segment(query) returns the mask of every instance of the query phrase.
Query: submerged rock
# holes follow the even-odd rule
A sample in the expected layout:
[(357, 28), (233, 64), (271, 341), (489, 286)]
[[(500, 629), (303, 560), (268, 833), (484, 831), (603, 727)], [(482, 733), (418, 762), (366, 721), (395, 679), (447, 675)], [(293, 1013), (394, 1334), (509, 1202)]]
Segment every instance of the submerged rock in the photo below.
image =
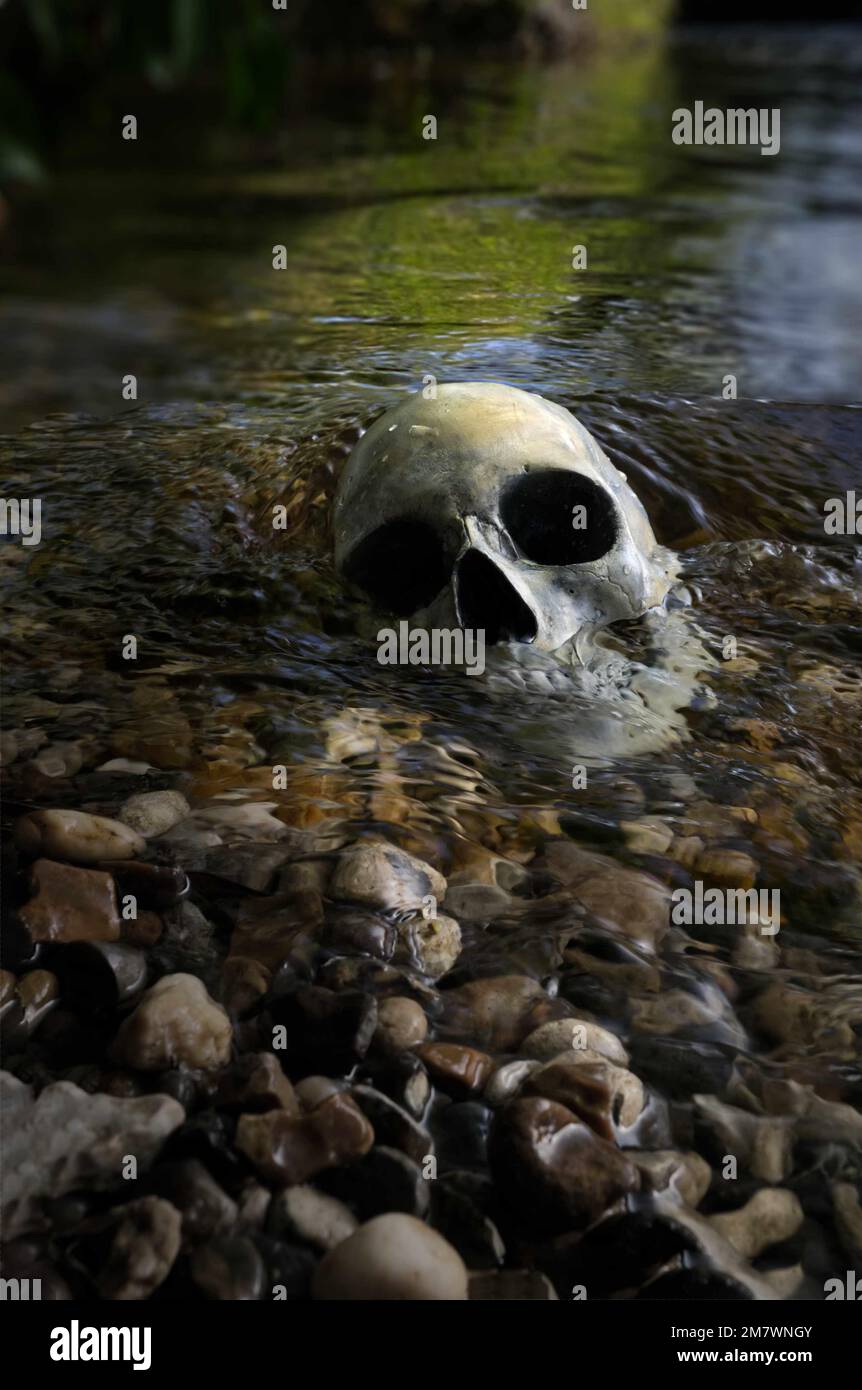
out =
[(464, 1045), (439, 1042), (431, 1042), (416, 1048), (416, 1054), (428, 1069), (434, 1082), (443, 1090), (456, 1096), (470, 1095), (481, 1092), (493, 1069), (493, 1059), (487, 1054)]
[(125, 1155), (135, 1156), (139, 1174), (148, 1168), (165, 1140), (185, 1120), (183, 1109), (174, 1099), (161, 1095), (122, 1100), (103, 1094), (92, 1095), (67, 1081), (48, 1085), (36, 1099), (31, 1088), (3, 1071), (0, 1075), (0, 1098), (4, 1120), (4, 1171), (1, 1192), (5, 1238), (10, 1239), (23, 1232), (48, 1228), (50, 1221), (42, 1203), (77, 1190), (105, 1190), (121, 1185)]
[(19, 911), (19, 918), (33, 942), (116, 941), (121, 934), (114, 882), (109, 874), (89, 869), (76, 868), (46, 859), (37, 859), (30, 871), (30, 885), (33, 896)]
[(102, 1298), (120, 1300), (140, 1300), (148, 1298), (167, 1276), (179, 1252), (181, 1239), (181, 1216), (170, 1202), (153, 1195), (132, 1201), (110, 1213), (108, 1220), (113, 1233), (107, 1259), (96, 1275), (96, 1286)]
[(513, 1051), (526, 1036), (552, 1013), (554, 1004), (537, 981), (525, 975), (511, 975), (478, 979), (443, 993), (439, 1029), (444, 1036), (463, 1038), (472, 1045), (493, 1051)]
[(111, 1048), (111, 1057), (137, 1070), (158, 1071), (182, 1064), (194, 1068), (215, 1068), (225, 1065), (230, 1058), (232, 1035), (230, 1020), (225, 1010), (211, 998), (202, 982), (190, 974), (172, 974), (164, 977), (146, 993), (131, 1016), (122, 1024)]
[(375, 908), (421, 911), (424, 900), (430, 895), (440, 902), (446, 891), (446, 881), (441, 874), (426, 863), (388, 843), (375, 841), (361, 843), (342, 852), (330, 880), (329, 893), (332, 898), (366, 904)]
[(639, 1170), (616, 1148), (598, 1137), (567, 1108), (547, 1099), (518, 1098), (496, 1113), (491, 1131), (489, 1153), (492, 1171), (505, 1197), (531, 1225), (536, 1221), (546, 1228), (567, 1229), (574, 1225), (587, 1225), (619, 1198), (640, 1188)]
[(378, 1008), (378, 1020), (373, 1042), (384, 1051), (396, 1053), (415, 1047), (424, 1042), (428, 1029), (427, 1017), (421, 1006), (414, 1000), (398, 996), (392, 996), (380, 1001)]
[(357, 1220), (349, 1208), (336, 1198), (304, 1183), (290, 1187), (275, 1197), (270, 1206), (267, 1219), (267, 1229), (278, 1237), (309, 1244), (323, 1251), (331, 1250), (348, 1238), (357, 1228)]
[(326, 1099), (305, 1115), (294, 1115), (285, 1110), (271, 1110), (261, 1114), (245, 1114), (240, 1117), (236, 1137), (237, 1146), (251, 1161), (265, 1180), (284, 1185), (303, 1183), (324, 1169), (351, 1162), (368, 1152), (374, 1142), (374, 1130), (358, 1106), (346, 1094), (336, 1094)]
[(630, 1129), (644, 1109), (645, 1095), (642, 1083), (634, 1074), (600, 1056), (591, 1061), (581, 1059), (576, 1052), (569, 1052), (545, 1065), (528, 1078), (522, 1094), (540, 1096), (564, 1105), (585, 1122), (603, 1139), (613, 1142), (617, 1129)]
[(762, 1188), (744, 1206), (708, 1217), (709, 1224), (745, 1258), (753, 1259), (769, 1247), (792, 1237), (799, 1229), (804, 1219), (804, 1214), (798, 1198), (789, 1190), (777, 1188)]
[(546, 1023), (529, 1034), (521, 1044), (519, 1050), (532, 1059), (543, 1062), (565, 1055), (584, 1058), (589, 1054), (597, 1054), (624, 1067), (628, 1062), (628, 1055), (619, 1038), (609, 1030), (589, 1021), (575, 1018), (565, 1018)]
[(60, 809), (30, 812), (15, 823), (14, 832), (17, 845), (24, 852), (35, 857), (40, 855), (90, 865), (102, 860), (120, 860), (133, 858), (144, 851), (146, 842), (136, 831), (118, 821), (80, 811)]
[(445, 1239), (421, 1221), (407, 1214), (389, 1213), (371, 1219), (326, 1256), (315, 1272), (312, 1283), (313, 1297), (318, 1300), (429, 1301), (465, 1301), (468, 1295), (468, 1275), (463, 1260)]
[(191, 809), (185, 797), (177, 790), (164, 790), (135, 794), (120, 807), (119, 820), (146, 839), (163, 834), (190, 815)]

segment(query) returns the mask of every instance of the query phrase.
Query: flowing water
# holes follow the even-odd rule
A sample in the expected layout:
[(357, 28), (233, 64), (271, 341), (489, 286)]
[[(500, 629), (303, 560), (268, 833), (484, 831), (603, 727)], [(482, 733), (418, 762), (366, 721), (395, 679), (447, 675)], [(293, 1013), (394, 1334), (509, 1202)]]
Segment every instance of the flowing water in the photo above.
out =
[[(152, 764), (147, 786), (181, 785), (196, 805), (217, 797), (272, 802), (290, 825), (385, 834), (447, 868), (457, 839), (524, 854), (547, 827), (672, 884), (691, 882), (683, 839), (755, 860), (758, 885), (782, 891), (783, 924), (775, 954), (739, 959), (725, 936), (665, 965), (664, 988), (722, 977), (732, 999), (757, 997), (759, 969), (805, 991), (860, 1033), (862, 573), (859, 536), (825, 534), (824, 503), (860, 491), (862, 132), (855, 107), (862, 69), (859, 31), (701, 31), (568, 67), (401, 72), (385, 67), (297, 93), (278, 139), (240, 144), (195, 123), (175, 126), (164, 166), (139, 142), (114, 153), (69, 131), (48, 196), (14, 208), (6, 232), (0, 365), (5, 495), (43, 498), (42, 545), (3, 545), (6, 626), (4, 724), (45, 729), (52, 740), (90, 740), (90, 766), (119, 755)], [(344, 592), (332, 566), (328, 516), (338, 472), (364, 426), (431, 375), (442, 381), (497, 380), (538, 392), (572, 409), (629, 477), (663, 542), (678, 549), (702, 637), (716, 661), (679, 747), (602, 766), (576, 791), (560, 712), (524, 696), (488, 703), (481, 684), (450, 671), (380, 667), (365, 635), (362, 598)], [(858, 1051), (784, 1020), (747, 1030), (745, 1048), (836, 1099), (862, 1101)], [(781, 107), (781, 153), (672, 145), (670, 111), (694, 103)], [(526, 916), (512, 929), (472, 934), (457, 979), (500, 964), (549, 977), (558, 967), (551, 932)], [(16, 765), (7, 784), (8, 813), (51, 803), (111, 810), (143, 781), (85, 772), (48, 790)], [(289, 789), (272, 791), (272, 765), (287, 765)], [(426, 112), (438, 116), (437, 141), (419, 138)], [(125, 374), (137, 375), (138, 401), (120, 399)], [(588, 248), (588, 269), (571, 269), (576, 244)], [(693, 1037), (731, 1036), (703, 1019)], [(287, 530), (271, 527), (275, 505), (287, 505)], [(125, 635), (137, 637), (137, 660), (122, 659)], [(721, 398), (726, 375), (735, 376), (739, 399)], [(286, 269), (271, 268), (275, 245), (286, 246)], [(647, 815), (653, 836), (630, 829)], [(637, 623), (621, 639), (638, 648)]]

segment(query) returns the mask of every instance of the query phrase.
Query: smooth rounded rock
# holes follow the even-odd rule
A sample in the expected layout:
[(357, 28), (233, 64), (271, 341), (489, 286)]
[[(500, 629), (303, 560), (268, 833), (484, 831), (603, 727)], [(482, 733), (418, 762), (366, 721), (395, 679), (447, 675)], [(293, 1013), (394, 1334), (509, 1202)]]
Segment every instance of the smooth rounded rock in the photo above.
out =
[(165, 833), (192, 813), (187, 799), (179, 792), (174, 790), (163, 790), (136, 794), (126, 800), (119, 812), (119, 820), (146, 839)]
[(16, 821), (14, 829), (16, 843), (23, 852), (34, 856), (42, 855), (83, 864), (91, 864), (103, 860), (119, 860), (132, 858), (144, 852), (146, 841), (136, 831), (119, 821), (75, 810), (53, 809), (32, 812)]
[(414, 1000), (398, 996), (393, 996), (379, 1001), (377, 1027), (373, 1042), (386, 1051), (396, 1053), (415, 1047), (424, 1042), (428, 1031), (427, 1017), (421, 1006)]
[(225, 1010), (211, 998), (202, 982), (192, 975), (178, 973), (165, 976), (146, 992), (132, 1015), (124, 1021), (111, 1048), (112, 1058), (137, 1070), (158, 1071), (184, 1064), (193, 1068), (219, 1068), (230, 1060), (232, 1033), (230, 1020)]
[(315, 1272), (312, 1283), (313, 1297), (318, 1300), (429, 1301), (465, 1301), (468, 1296), (468, 1273), (461, 1256), (443, 1237), (415, 1217), (399, 1213), (387, 1213), (370, 1220), (325, 1257)]
[(546, 1023), (528, 1035), (519, 1048), (527, 1057), (540, 1061), (550, 1061), (564, 1054), (594, 1052), (621, 1066), (627, 1066), (628, 1054), (617, 1036), (599, 1025), (588, 1021), (574, 1018), (565, 1018)]

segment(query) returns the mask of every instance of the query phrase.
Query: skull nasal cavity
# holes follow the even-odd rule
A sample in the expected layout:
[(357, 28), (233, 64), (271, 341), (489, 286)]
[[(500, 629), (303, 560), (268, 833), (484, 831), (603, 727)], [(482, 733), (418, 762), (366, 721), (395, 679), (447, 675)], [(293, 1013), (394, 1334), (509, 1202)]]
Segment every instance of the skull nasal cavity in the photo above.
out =
[(401, 616), (407, 616), (430, 603), (448, 582), (449, 574), (443, 547), (439, 538), (431, 527), (419, 521), (404, 519), (386, 523), (363, 540), (354, 550), (345, 566), (345, 576), (365, 591), (378, 606)]
[(491, 644), (503, 641), (533, 642), (537, 634), (537, 623), (534, 615), (502, 572), (489, 560), (478, 551), (470, 550), (459, 561), (455, 577), (455, 597), (459, 621), (464, 628), (484, 630), (486, 643)]
[(615, 544), (618, 531), (616, 510), (610, 496), (597, 484), (582, 475), (568, 470), (544, 469), (527, 473), (511, 481), (501, 498), (500, 509), (503, 525), (523, 557), (534, 563), (553, 566), (584, 563), (602, 558)]

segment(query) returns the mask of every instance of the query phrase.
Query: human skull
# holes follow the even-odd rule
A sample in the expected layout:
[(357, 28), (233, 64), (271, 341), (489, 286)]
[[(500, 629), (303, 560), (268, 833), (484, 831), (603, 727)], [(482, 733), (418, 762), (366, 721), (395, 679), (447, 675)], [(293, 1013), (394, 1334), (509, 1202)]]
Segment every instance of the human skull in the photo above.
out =
[(675, 578), (673, 555), (658, 545), (641, 503), (589, 433), (567, 410), (537, 395), (495, 383), (439, 385), (432, 400), (417, 392), (378, 419), (355, 446), (339, 483), (334, 510), (336, 568), (366, 592), (377, 606), (402, 617), (413, 616), (428, 626), (484, 629), (486, 642), (522, 642), (551, 653), (584, 631), (639, 616), (662, 602)]

